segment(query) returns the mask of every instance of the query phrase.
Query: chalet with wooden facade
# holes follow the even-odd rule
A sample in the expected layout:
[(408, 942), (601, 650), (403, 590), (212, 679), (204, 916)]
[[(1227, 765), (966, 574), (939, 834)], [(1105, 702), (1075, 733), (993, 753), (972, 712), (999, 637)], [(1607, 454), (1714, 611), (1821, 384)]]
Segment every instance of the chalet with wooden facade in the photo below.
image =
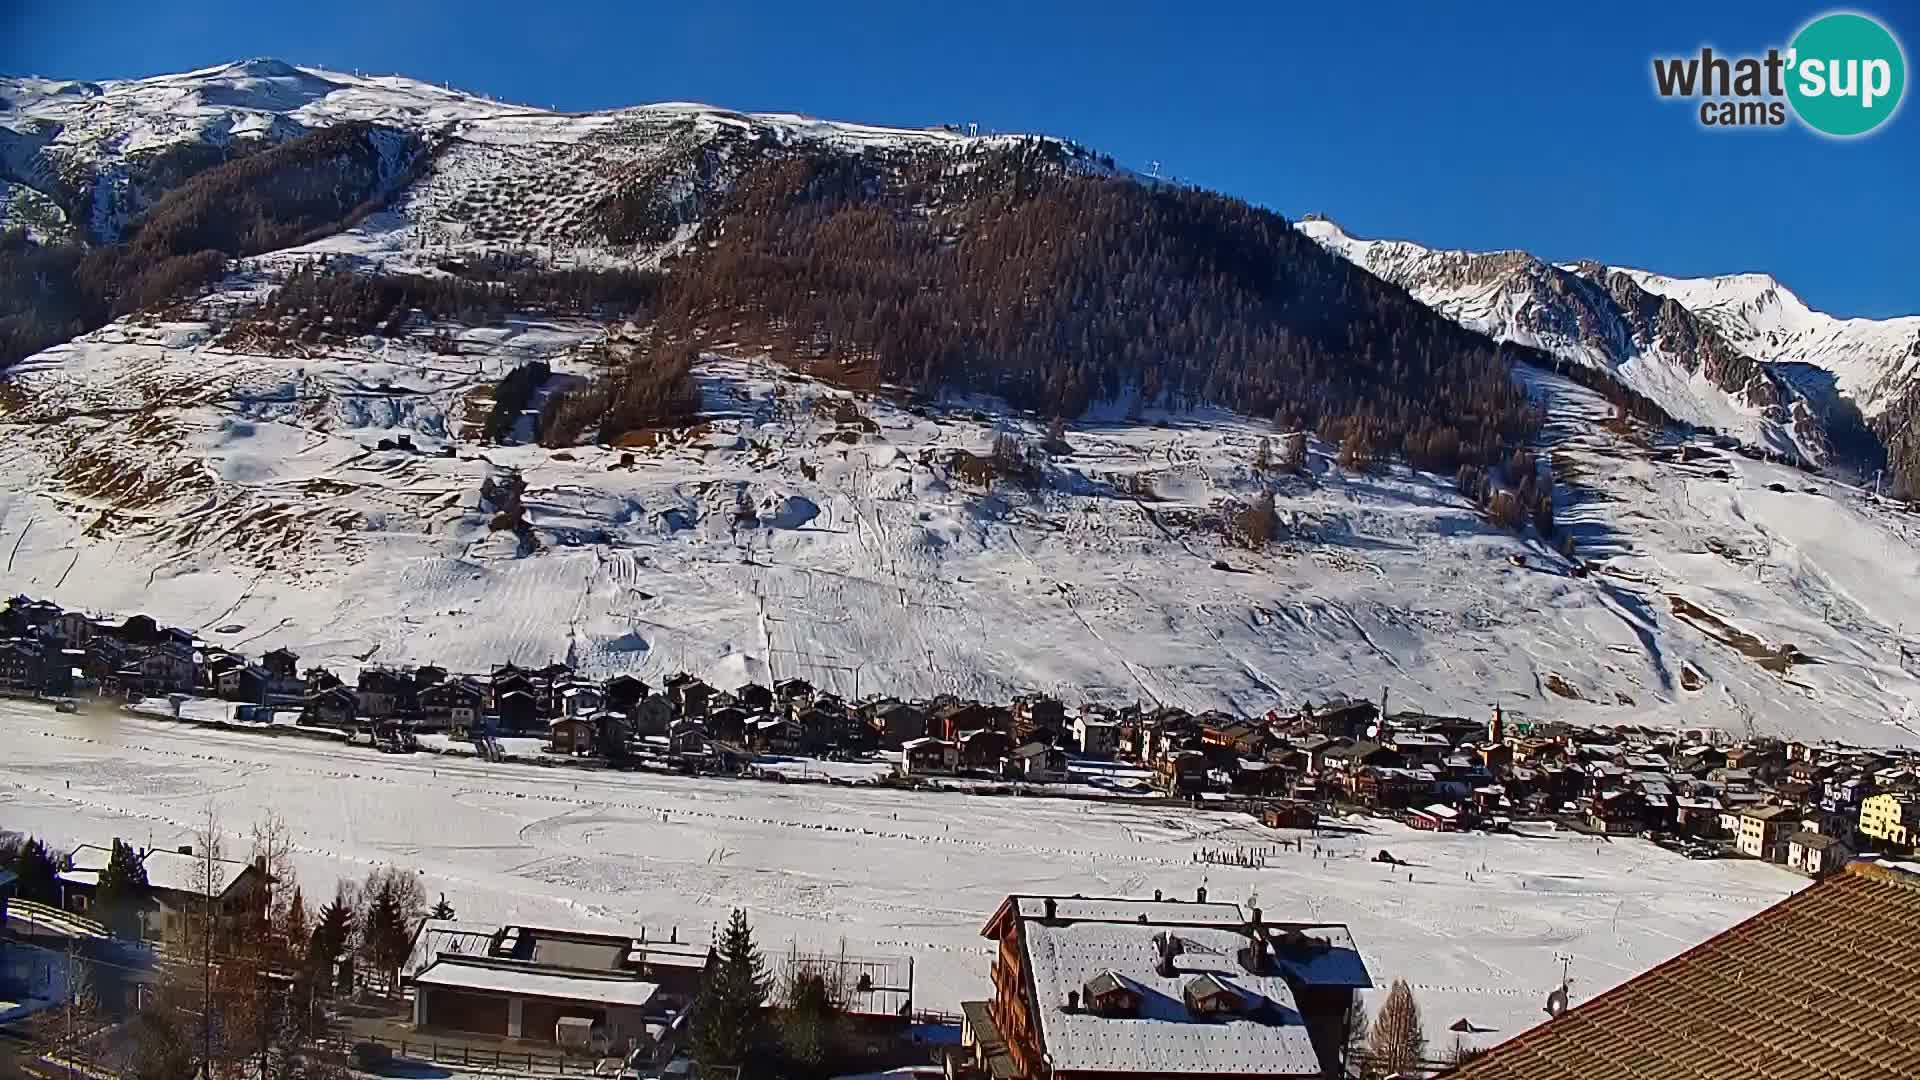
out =
[(1010, 896), (981, 930), (996, 945), (991, 999), (963, 1003), (962, 1046), (948, 1059), (952, 1076), (1009, 1080), (1088, 1080), (1126, 1076), (1167, 1078), (1262, 1077), (1326, 1078), (1341, 1075), (1350, 1004), (1372, 982), (1345, 926), (1265, 922), (1261, 910), (1208, 902), (1202, 889), (1193, 903), (1156, 899)]

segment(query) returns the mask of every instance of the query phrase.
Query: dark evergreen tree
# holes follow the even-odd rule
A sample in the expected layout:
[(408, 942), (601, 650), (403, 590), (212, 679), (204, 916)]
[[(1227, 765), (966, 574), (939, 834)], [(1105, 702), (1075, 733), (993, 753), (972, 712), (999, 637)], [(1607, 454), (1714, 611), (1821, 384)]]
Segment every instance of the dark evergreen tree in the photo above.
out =
[(716, 947), (716, 957), (703, 978), (692, 1019), (692, 1059), (703, 1069), (739, 1069), (744, 1078), (759, 1075), (767, 1060), (770, 1036), (766, 1005), (770, 988), (763, 958), (754, 943), (744, 909), (734, 909)]
[(5, 867), (16, 875), (15, 893), (19, 898), (44, 903), (58, 903), (58, 885), (55, 877), (61, 869), (61, 860), (55, 858), (42, 841), (35, 837), (23, 838), (14, 848), (5, 862)]
[(143, 862), (134, 850), (119, 839), (115, 839), (107, 867), (102, 871), (96, 891), (95, 905), (101, 922), (117, 937), (136, 939), (141, 936), (143, 916), (149, 902), (149, 887)]
[(787, 1002), (780, 1015), (779, 1032), (788, 1075), (796, 1080), (815, 1080), (830, 1074), (835, 1048), (839, 1008), (825, 979), (819, 972), (804, 968), (795, 971), (788, 981)]
[(342, 891), (328, 904), (320, 910), (311, 933), (307, 957), (308, 966), (322, 985), (329, 985), (336, 962), (344, 956), (351, 941), (355, 927), (354, 913), (347, 895)]

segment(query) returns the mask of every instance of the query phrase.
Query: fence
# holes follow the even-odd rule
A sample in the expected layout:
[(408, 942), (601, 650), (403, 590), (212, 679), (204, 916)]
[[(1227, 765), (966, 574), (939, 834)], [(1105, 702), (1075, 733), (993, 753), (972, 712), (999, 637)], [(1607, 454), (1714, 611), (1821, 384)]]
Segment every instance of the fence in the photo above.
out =
[(521, 1076), (593, 1076), (600, 1058), (576, 1058), (496, 1047), (485, 1047), (455, 1040), (442, 1041), (431, 1037), (415, 1039), (393, 1039), (377, 1036), (329, 1036), (319, 1040), (321, 1046), (352, 1058), (358, 1057), (357, 1048), (368, 1045), (377, 1046), (395, 1058), (468, 1068), (488, 1068)]

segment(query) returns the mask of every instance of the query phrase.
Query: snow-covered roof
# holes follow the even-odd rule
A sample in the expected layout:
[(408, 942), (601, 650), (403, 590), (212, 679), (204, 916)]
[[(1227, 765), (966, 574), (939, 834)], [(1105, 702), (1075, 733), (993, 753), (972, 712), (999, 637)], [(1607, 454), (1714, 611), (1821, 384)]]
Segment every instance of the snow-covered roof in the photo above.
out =
[[(149, 888), (196, 894), (203, 892), (202, 875), (203, 856), (165, 849), (155, 849), (147, 852), (141, 859)], [(106, 869), (111, 859), (111, 849), (83, 843), (70, 854), (71, 873), (90, 871), (95, 875), (92, 881), (71, 880), (85, 884), (97, 884), (98, 874)], [(217, 864), (223, 894), (234, 887), (252, 865), (246, 862), (219, 858)]]
[(1373, 984), (1349, 929), (1342, 925), (1294, 926), (1288, 931), (1275, 933), (1272, 955), (1278, 964), (1298, 982), (1311, 986), (1324, 987), (1371, 988)]
[(1453, 820), (1459, 816), (1459, 812), (1455, 808), (1442, 804), (1432, 804), (1422, 808), (1419, 812), (1438, 818), (1446, 820)]
[[(205, 860), (202, 856), (185, 854), (173, 850), (159, 849), (148, 852), (142, 861), (150, 888), (198, 894), (203, 891), (202, 877)], [(253, 868), (248, 862), (218, 858), (216, 873), (220, 878), (223, 893), (233, 888), (245, 873)]]
[(509, 961), (490, 961), (480, 958), (444, 954), (414, 977), (414, 985), (528, 996), (605, 1005), (644, 1008), (652, 1002), (658, 991), (658, 985), (622, 976), (535, 968)]
[(498, 928), (479, 922), (429, 918), (423, 921), (413, 940), (409, 956), (401, 971), (402, 978), (410, 978), (446, 954), (485, 955)]
[[(1151, 923), (1237, 927), (1246, 923), (1246, 917), (1237, 904), (1109, 898), (1056, 897), (1054, 915), (1060, 920), (1136, 922), (1143, 916)], [(1016, 898), (1018, 916), (1027, 919), (1039, 919), (1046, 916), (1046, 897), (1022, 896)]]
[[(1235, 959), (1249, 939), (1233, 929), (1183, 928), (1172, 931), (1121, 922), (1033, 922), (1023, 927), (1045, 1048), (1055, 1072), (1319, 1076), (1323, 1070), (1289, 985), (1282, 975), (1251, 975)], [(1088, 982), (1108, 971), (1121, 973), (1139, 989), (1141, 999), (1136, 1017), (1107, 1017), (1065, 1007), (1068, 992), (1081, 993)], [(1235, 1012), (1198, 1018), (1185, 1005), (1188, 985), (1207, 976), (1231, 988), (1244, 1004)], [(1156, 934), (1171, 932), (1181, 940), (1184, 951), (1174, 959), (1172, 977), (1159, 974)]]

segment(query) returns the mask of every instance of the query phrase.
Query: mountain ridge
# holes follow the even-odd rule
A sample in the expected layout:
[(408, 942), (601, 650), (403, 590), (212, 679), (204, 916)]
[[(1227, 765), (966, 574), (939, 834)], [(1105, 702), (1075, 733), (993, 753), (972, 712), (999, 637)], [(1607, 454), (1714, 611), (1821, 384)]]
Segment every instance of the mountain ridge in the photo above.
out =
[(1409, 290), (1447, 316), (1502, 340), (1536, 345), (1564, 359), (1599, 369), (1652, 398), (1677, 419), (1730, 434), (1816, 464), (1839, 464), (1869, 475), (1890, 457), (1910, 476), (1920, 467), (1899, 417), (1920, 402), (1920, 316), (1841, 318), (1813, 309), (1771, 274), (1756, 271), (1689, 279), (1586, 261), (1550, 263), (1522, 250), (1475, 251), (1430, 248), (1413, 241), (1361, 238), (1321, 215), (1307, 215), (1298, 227), (1326, 247)]

